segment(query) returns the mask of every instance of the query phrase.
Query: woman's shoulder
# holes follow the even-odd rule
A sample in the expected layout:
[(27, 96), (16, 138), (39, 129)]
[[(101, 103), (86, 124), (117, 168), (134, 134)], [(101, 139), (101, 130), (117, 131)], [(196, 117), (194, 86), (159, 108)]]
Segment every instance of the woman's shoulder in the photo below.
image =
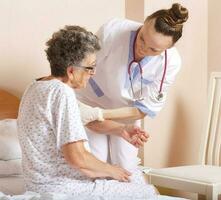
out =
[(113, 18), (101, 26), (97, 33), (97, 35), (101, 42), (101, 45), (102, 47), (100, 52), (105, 52), (110, 49), (113, 45), (115, 46), (125, 41), (128, 41), (132, 30), (133, 31), (134, 31), (138, 29), (141, 25), (140, 23), (132, 21), (127, 19)]
[(59, 96), (68, 96), (75, 97), (75, 93), (74, 89), (69, 86), (65, 83), (64, 83), (61, 81), (57, 79), (54, 79), (50, 82), (49, 83), (51, 87), (53, 91), (54, 89), (54, 92), (57, 92)]
[(134, 31), (138, 29), (142, 24), (131, 20), (126, 19), (114, 18), (112, 19), (111, 19), (101, 26), (97, 34), (100, 39), (105, 38), (109, 38), (109, 40), (115, 39), (121, 36), (121, 35), (130, 34), (131, 31)]
[(47, 96), (52, 96), (55, 98), (65, 97), (71, 96), (71, 98), (75, 97), (75, 93), (73, 89), (66, 84), (61, 81), (57, 79), (52, 79), (50, 80), (40, 80), (36, 81), (36, 80), (31, 83), (28, 90), (33, 92), (36, 93), (41, 93)]
[(120, 18), (113, 18), (109, 20), (103, 25), (108, 26), (128, 26), (130, 27), (143, 25), (140, 23), (132, 20)]
[(102, 26), (104, 32), (111, 33), (118, 32), (119, 34), (119, 31), (123, 31), (128, 30), (126, 31), (138, 30), (136, 29), (142, 25), (142, 24), (138, 22), (127, 19), (117, 18), (113, 18), (109, 20)]

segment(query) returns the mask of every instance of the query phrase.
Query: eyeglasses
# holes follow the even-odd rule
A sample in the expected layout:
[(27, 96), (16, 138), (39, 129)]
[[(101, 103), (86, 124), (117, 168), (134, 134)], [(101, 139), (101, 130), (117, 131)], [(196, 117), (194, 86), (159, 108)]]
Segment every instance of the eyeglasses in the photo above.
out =
[(96, 65), (88, 66), (76, 65), (72, 66), (75, 67), (80, 68), (84, 70), (90, 74), (94, 74), (96, 71)]

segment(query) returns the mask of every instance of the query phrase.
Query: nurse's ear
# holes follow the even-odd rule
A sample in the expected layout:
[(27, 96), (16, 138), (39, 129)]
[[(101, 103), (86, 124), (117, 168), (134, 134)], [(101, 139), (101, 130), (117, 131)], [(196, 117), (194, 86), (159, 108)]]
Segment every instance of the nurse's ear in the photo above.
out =
[(174, 43), (172, 43), (167, 49), (174, 47)]
[(174, 44), (172, 44), (169, 48), (175, 47), (174, 46)]
[(175, 43), (174, 44), (173, 39), (171, 35), (170, 38), (171, 36), (171, 40), (170, 44), (167, 45), (169, 45), (167, 49), (174, 47)]

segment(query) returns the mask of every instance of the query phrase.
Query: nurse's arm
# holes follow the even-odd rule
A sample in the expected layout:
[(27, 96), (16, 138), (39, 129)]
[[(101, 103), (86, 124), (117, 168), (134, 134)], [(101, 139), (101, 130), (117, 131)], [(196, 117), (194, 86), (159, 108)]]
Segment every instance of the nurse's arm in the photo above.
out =
[(81, 115), (81, 118), (84, 125), (89, 123), (90, 122), (97, 120), (101, 121), (101, 120), (105, 119), (114, 120), (122, 120), (120, 119), (134, 120), (141, 119), (145, 117), (145, 114), (135, 107), (125, 107), (114, 109), (102, 109), (98, 107), (92, 107), (88, 105), (83, 103), (78, 100), (78, 103)]
[(143, 119), (146, 115), (146, 114), (142, 112), (138, 109), (134, 107), (121, 107), (123, 108), (111, 109), (106, 109), (102, 110), (103, 114), (103, 118), (106, 119), (116, 120), (125, 119), (133, 119), (131, 120)]
[(78, 170), (90, 178), (105, 178), (107, 177), (122, 181), (128, 182), (129, 180), (130, 172), (120, 167), (103, 162), (99, 160), (84, 148), (84, 141), (80, 140), (82, 141), (78, 141), (66, 144), (62, 146), (62, 152), (64, 157), (68, 164), (70, 164), (73, 168)]

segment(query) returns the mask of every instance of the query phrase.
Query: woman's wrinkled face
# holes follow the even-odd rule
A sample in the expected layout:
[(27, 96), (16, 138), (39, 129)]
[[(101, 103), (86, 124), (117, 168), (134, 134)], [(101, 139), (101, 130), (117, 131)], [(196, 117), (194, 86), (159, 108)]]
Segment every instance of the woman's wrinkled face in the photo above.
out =
[(81, 63), (80, 65), (74, 65), (73, 68), (72, 78), (70, 80), (72, 87), (76, 89), (85, 88), (88, 82), (89, 78), (95, 74), (96, 70), (96, 54), (94, 53), (89, 53)]
[(137, 36), (135, 47), (135, 53), (136, 57), (141, 59), (146, 56), (153, 56), (161, 54), (164, 51), (169, 48), (173, 46), (172, 36), (166, 36), (160, 33), (156, 32), (154, 25), (155, 25), (155, 20), (153, 19), (150, 20), (147, 20), (141, 28)]

